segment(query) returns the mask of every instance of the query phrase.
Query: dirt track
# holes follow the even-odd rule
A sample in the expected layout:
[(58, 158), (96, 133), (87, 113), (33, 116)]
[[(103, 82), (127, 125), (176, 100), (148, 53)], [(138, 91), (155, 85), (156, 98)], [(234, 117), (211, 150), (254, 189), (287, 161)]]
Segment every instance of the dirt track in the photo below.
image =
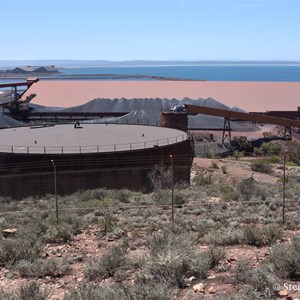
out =
[(225, 165), (227, 169), (227, 173), (231, 176), (237, 179), (239, 179), (248, 178), (252, 176), (256, 181), (264, 183), (272, 184), (276, 184), (278, 179), (276, 176), (257, 172), (253, 172), (250, 168), (250, 167), (246, 162), (234, 160), (226, 159), (216, 159), (198, 158), (194, 158), (194, 164), (195, 164), (200, 167), (209, 168), (214, 160), (214, 162), (216, 162), (220, 169), (219, 171), (222, 172), (221, 167)]

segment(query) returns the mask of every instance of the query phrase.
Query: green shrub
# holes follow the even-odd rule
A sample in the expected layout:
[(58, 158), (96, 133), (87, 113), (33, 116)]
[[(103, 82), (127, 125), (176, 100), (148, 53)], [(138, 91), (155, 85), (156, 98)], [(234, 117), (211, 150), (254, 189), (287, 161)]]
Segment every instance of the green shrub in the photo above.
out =
[(193, 183), (195, 183), (197, 185), (203, 186), (207, 185), (211, 185), (212, 183), (212, 174), (208, 174), (207, 172), (203, 171), (198, 173), (197, 173), (195, 177), (193, 179)]
[(222, 165), (221, 168), (223, 174), (227, 174), (228, 173), (227, 168), (227, 166), (226, 165)]
[(237, 160), (238, 160), (243, 157), (244, 157), (244, 151), (241, 151), (235, 150), (233, 154), (234, 158)]
[(57, 224), (59, 225), (55, 225), (49, 226), (43, 238), (44, 238), (45, 242), (50, 243), (64, 243), (70, 240), (72, 240), (71, 239), (73, 235), (73, 229), (71, 225), (67, 224)]
[(17, 299), (20, 300), (45, 300), (50, 299), (51, 294), (49, 289), (43, 288), (42, 288), (40, 284), (36, 282), (30, 282), (20, 286), (20, 287), (17, 292)]
[(94, 258), (89, 261), (85, 269), (85, 277), (89, 280), (102, 279), (114, 276), (117, 270), (125, 267), (126, 263), (125, 250), (119, 246), (112, 245), (105, 254), (98, 258)]
[(276, 155), (272, 155), (272, 157), (271, 155), (269, 159), (268, 159), (270, 163), (276, 164), (277, 163), (281, 163), (282, 161), (280, 157)]
[[(168, 229), (153, 235), (148, 238), (148, 246), (150, 251), (149, 258), (146, 262), (139, 275), (138, 280), (143, 283), (152, 282), (165, 282), (169, 284), (181, 287), (185, 287), (185, 278), (191, 270), (191, 265), (193, 258), (195, 261), (194, 243), (190, 237), (190, 236), (181, 234), (177, 235)], [(209, 268), (208, 261), (205, 266), (206, 272)]]
[(131, 291), (131, 295), (130, 300), (161, 300), (169, 300), (174, 299), (174, 295), (176, 291), (176, 290), (172, 289), (167, 285), (163, 283), (156, 283), (154, 284), (150, 282), (151, 283), (141, 284), (137, 284), (133, 290)]
[(17, 300), (17, 295), (15, 295), (15, 292), (8, 292), (4, 290), (3, 289), (1, 286), (0, 291), (0, 300)]
[[(254, 288), (250, 286), (245, 289), (245, 290), (240, 292), (233, 295), (229, 295), (222, 293), (216, 294), (210, 299), (215, 300), (274, 300), (274, 295), (267, 290), (262, 292), (257, 292)], [(193, 293), (186, 299), (189, 300), (207, 300), (207, 298), (203, 295), (201, 295)]]
[(274, 156), (279, 156), (282, 150), (282, 146), (280, 144), (276, 143), (268, 142), (269, 143), (263, 142), (259, 148), (254, 148), (254, 152), (259, 155)]
[(255, 160), (251, 162), (251, 170), (255, 172), (266, 173), (268, 174), (272, 172), (272, 170), (271, 163), (267, 160)]
[(262, 186), (252, 177), (251, 177), (240, 180), (237, 184), (236, 187), (236, 192), (241, 195), (240, 196), (243, 200), (250, 201), (253, 197), (256, 201), (258, 197), (260, 200), (264, 200), (269, 196), (269, 192)]
[(204, 240), (207, 244), (212, 245), (220, 245), (218, 246), (225, 245), (233, 245), (240, 244), (243, 240), (243, 231), (239, 229), (229, 228), (228, 228), (223, 227), (215, 231), (210, 231), (204, 238)]
[(277, 279), (273, 270), (272, 266), (268, 264), (262, 264), (262, 265), (258, 267), (253, 269), (250, 274), (250, 277), (248, 278), (248, 282), (255, 290), (260, 291), (270, 290), (271, 292), (273, 289), (273, 285), (277, 280)]
[(19, 237), (10, 239), (4, 239), (0, 240), (0, 266), (7, 266), (15, 263), (19, 261), (24, 259), (29, 260), (37, 258), (42, 250), (42, 243), (40, 239), (33, 235), (30, 239), (24, 238)]
[(287, 157), (288, 161), (292, 162), (298, 165), (300, 165), (300, 147), (298, 142), (296, 141), (291, 141), (287, 143), (287, 151), (288, 155)]
[(277, 225), (268, 225), (261, 227), (255, 226), (253, 225), (244, 227), (243, 229), (244, 233), (244, 241), (250, 245), (261, 246), (266, 245), (270, 245), (276, 242), (276, 240), (281, 239), (283, 235), (283, 231), (282, 228)]
[(297, 279), (300, 275), (300, 238), (298, 237), (293, 239), (290, 245), (277, 244), (272, 247), (272, 252), (270, 258), (270, 260), (274, 265), (276, 273), (282, 277), (287, 276), (292, 279)]
[(204, 155), (204, 159), (205, 158), (211, 159), (213, 156), (213, 154), (211, 148), (207, 147), (209, 148), (205, 147)]
[(157, 283), (155, 286), (151, 283), (144, 284), (138, 284), (131, 288), (127, 288), (119, 285), (107, 286), (103, 287), (95, 284), (81, 284), (69, 290), (69, 292), (64, 296), (64, 300), (157, 300), (169, 300), (173, 299), (174, 293), (168, 286), (162, 283)]
[(138, 281), (143, 283), (152, 282), (164, 282), (173, 286), (182, 287), (186, 286), (186, 277), (195, 276), (198, 278), (205, 278), (210, 268), (214, 267), (223, 252), (216, 248), (210, 248), (206, 251), (200, 253), (195, 250), (195, 242), (190, 235), (185, 232), (177, 234), (166, 228), (165, 230), (157, 234), (150, 236), (148, 240), (149, 251), (149, 259), (148, 259), (138, 275)]
[(225, 259), (226, 255), (226, 253), (225, 248), (221, 247), (209, 246), (209, 248), (205, 251), (200, 254), (207, 256), (210, 264), (210, 268), (213, 268), (218, 265), (221, 260)]
[(113, 215), (112, 210), (113, 200), (107, 197), (101, 199), (99, 204), (100, 210), (103, 215), (103, 219), (101, 221), (99, 225), (100, 228), (105, 234), (113, 231), (116, 225), (117, 220), (116, 219)]
[(68, 293), (64, 296), (64, 300), (129, 300), (129, 299), (125, 290), (120, 286), (112, 286), (102, 287), (98, 285), (94, 284), (81, 284), (76, 287), (70, 289)]
[(219, 169), (219, 167), (216, 161), (212, 160), (211, 162), (211, 166), (210, 167), (214, 169)]
[(63, 276), (68, 274), (69, 270), (69, 266), (67, 262), (66, 261), (60, 262), (57, 259), (53, 258), (52, 258), (44, 260), (45, 259), (38, 259), (32, 262), (24, 260), (21, 261), (17, 263), (16, 270), (20, 272), (19, 273), (21, 277), (31, 277), (42, 278), (47, 276), (54, 277), (58, 277)]
[(148, 175), (149, 178), (153, 189), (154, 190), (170, 189), (172, 184), (172, 175), (171, 168), (161, 164), (159, 165), (155, 165), (153, 169)]
[(250, 260), (247, 258), (246, 258), (238, 261), (236, 265), (235, 272), (236, 282), (239, 283), (245, 283), (249, 275), (250, 270), (251, 270), (250, 264)]
[(99, 226), (102, 231), (106, 234), (110, 232), (113, 232), (116, 226), (116, 222), (117, 222), (116, 218), (111, 214), (106, 214), (103, 219), (100, 221)]
[(161, 205), (167, 205), (171, 203), (171, 190), (169, 189), (155, 189), (152, 194), (153, 201), (158, 204)]
[(235, 270), (236, 276), (236, 280), (238, 283), (242, 283), (250, 285), (254, 288), (255, 291), (264, 292), (269, 291), (273, 291), (273, 285), (277, 280), (275, 274), (271, 265), (269, 264), (263, 264), (255, 268), (251, 268), (251, 264), (249, 259), (245, 259), (238, 261)]

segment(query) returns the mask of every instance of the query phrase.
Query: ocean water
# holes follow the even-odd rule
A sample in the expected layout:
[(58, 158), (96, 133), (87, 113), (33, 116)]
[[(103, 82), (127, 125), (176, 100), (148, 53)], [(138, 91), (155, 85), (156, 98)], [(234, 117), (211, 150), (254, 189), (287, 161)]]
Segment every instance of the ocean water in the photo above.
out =
[[(172, 78), (213, 81), (244, 81), (273, 82), (300, 82), (300, 65), (233, 65), (208, 65), (201, 66), (161, 66), (127, 67), (95, 67), (73, 68), (63, 68), (59, 70), (63, 76), (59, 75), (55, 75), (55, 78), (60, 79), (64, 76), (81, 75), (83, 80), (112, 80), (112, 77), (105, 78), (89, 76), (88, 75), (104, 74), (115, 75), (136, 75), (159, 76)], [(0, 83), (15, 82), (24, 81), (24, 79), (17, 78), (13, 79), (0, 79)], [(38, 77), (43, 79), (47, 79), (47, 77)], [(137, 80), (132, 78), (126, 80)], [(123, 79), (115, 79), (118, 80), (125, 80)]]
[(78, 68), (63, 69), (59, 70), (64, 74), (69, 75), (105, 74), (126, 75), (135, 75), (160, 76), (174, 78), (198, 80), (217, 81), (257, 81), (288, 82), (300, 82), (300, 66), (260, 66), (250, 66), (157, 66), (135, 67), (100, 67)]

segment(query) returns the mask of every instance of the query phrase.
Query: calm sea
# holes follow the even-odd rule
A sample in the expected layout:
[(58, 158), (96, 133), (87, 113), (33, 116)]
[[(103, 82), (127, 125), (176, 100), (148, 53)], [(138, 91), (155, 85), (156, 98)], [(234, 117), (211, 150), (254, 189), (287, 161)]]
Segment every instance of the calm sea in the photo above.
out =
[(71, 74), (105, 74), (128, 75), (143, 75), (158, 76), (197, 80), (220, 81), (255, 81), (300, 82), (300, 66), (154, 66), (149, 66), (145, 67), (97, 67), (64, 69), (60, 71), (71, 76)]
[[(71, 75), (83, 75), (84, 77), (85, 80), (99, 80), (99, 77), (89, 77), (84, 75), (106, 74), (115, 75), (136, 75), (159, 76), (173, 78), (214, 81), (257, 81), (264, 82), (268, 81), (275, 82), (300, 82), (300, 65), (292, 65), (287, 66), (281, 65), (258, 65), (244, 66), (230, 65), (222, 66), (218, 65), (210, 66), (163, 66), (129, 67), (98, 67), (70, 68), (60, 69), (61, 73), (66, 76)], [(19, 78), (12, 80), (4, 80), (0, 79), (0, 83), (21, 81), (25, 81)], [(59, 79), (59, 75), (54, 75)], [(111, 77), (105, 79), (112, 80)]]

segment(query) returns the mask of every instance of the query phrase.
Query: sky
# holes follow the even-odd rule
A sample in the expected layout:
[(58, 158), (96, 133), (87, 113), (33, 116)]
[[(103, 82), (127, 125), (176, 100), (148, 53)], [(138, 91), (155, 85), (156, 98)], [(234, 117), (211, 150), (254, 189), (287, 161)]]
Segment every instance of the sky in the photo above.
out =
[(0, 0), (0, 60), (54, 59), (109, 60), (119, 61), (126, 60), (275, 60), (300, 60), (300, 40), (299, 36), (300, 20), (300, 0), (58, 0)]

